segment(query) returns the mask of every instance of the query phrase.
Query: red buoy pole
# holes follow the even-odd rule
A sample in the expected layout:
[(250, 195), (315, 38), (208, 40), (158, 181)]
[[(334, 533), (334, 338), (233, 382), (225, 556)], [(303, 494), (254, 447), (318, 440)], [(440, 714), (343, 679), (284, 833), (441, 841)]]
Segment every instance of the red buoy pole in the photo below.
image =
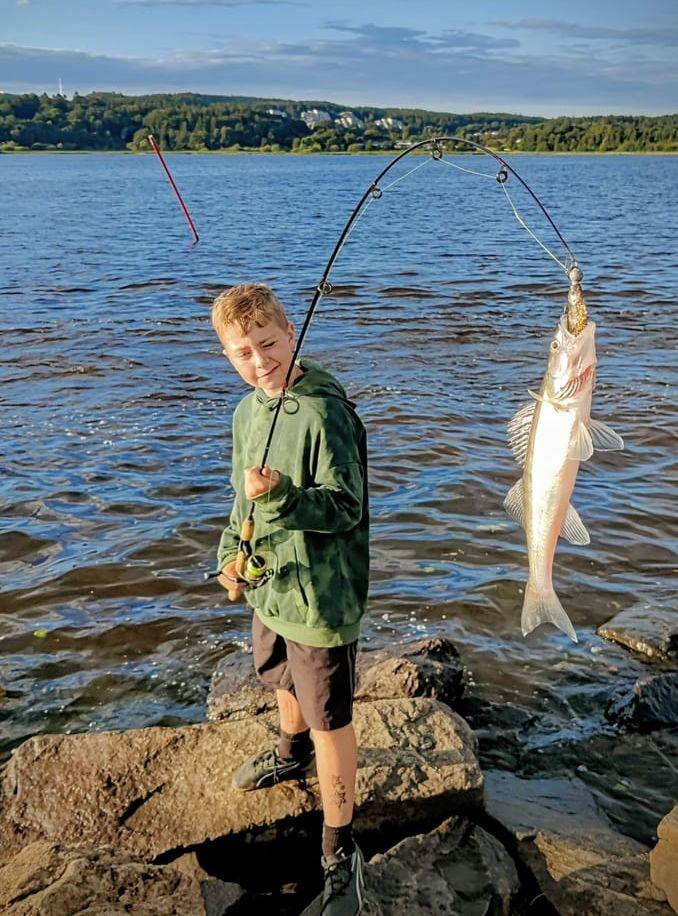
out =
[(189, 212), (184, 202), (162, 154), (153, 135), (152, 134), (147, 137), (152, 148), (159, 160), (176, 195), (194, 237), (194, 243), (199, 242), (199, 236)]

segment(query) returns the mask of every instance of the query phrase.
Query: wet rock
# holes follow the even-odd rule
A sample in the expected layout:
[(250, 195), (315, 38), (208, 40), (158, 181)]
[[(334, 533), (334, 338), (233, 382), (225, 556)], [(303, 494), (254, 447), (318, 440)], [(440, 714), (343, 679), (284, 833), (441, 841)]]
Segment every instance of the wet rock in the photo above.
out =
[[(365, 869), (365, 899), (364, 916), (431, 916), (470, 916), (491, 913), (495, 916), (509, 916), (512, 900), (519, 888), (518, 876), (512, 860), (498, 840), (477, 825), (463, 818), (448, 818), (432, 832), (406, 838), (384, 854), (374, 856)], [(303, 916), (319, 916), (321, 900), (319, 896), (304, 912)]]
[(461, 698), (464, 688), (464, 669), (457, 650), (451, 641), (442, 637), (434, 637), (402, 645), (396, 645), (383, 650), (364, 652), (360, 654), (357, 669), (358, 679), (356, 701), (404, 697), (432, 697), (452, 706)]
[[(383, 650), (359, 652), (357, 664), (356, 701), (424, 696), (435, 698), (453, 706), (462, 695), (464, 687), (464, 670), (457, 651), (452, 642), (442, 636), (404, 644), (398, 644)], [(263, 686), (254, 673), (251, 653), (239, 651), (230, 654), (221, 659), (213, 675), (207, 700), (208, 720), (247, 718), (277, 708), (275, 692)]]
[(665, 893), (673, 910), (678, 914), (678, 805), (663, 818), (658, 827), (658, 843), (650, 854), (651, 877), (654, 884)]
[(486, 806), (488, 813), (509, 831), (515, 843), (514, 853), (534, 877), (542, 893), (562, 916), (665, 916), (669, 911), (664, 894), (650, 882), (648, 849), (635, 840), (618, 833), (596, 806), (593, 797), (581, 782), (564, 778), (524, 780), (502, 771), (486, 772)]
[(211, 722), (223, 719), (236, 720), (252, 717), (264, 712), (277, 710), (276, 692), (265, 687), (255, 674), (252, 652), (235, 651), (222, 658), (217, 665), (213, 673), (207, 698), (207, 717)]
[[(289, 824), (294, 817), (321, 809), (316, 781), (306, 787), (286, 782), (263, 793), (243, 793), (231, 787), (232, 772), (250, 755), (273, 745), (277, 739), (277, 716), (270, 714), (241, 721), (203, 724), (179, 728), (150, 728), (120, 732), (35, 737), (20, 746), (4, 769), (0, 783), (0, 862), (32, 840), (49, 839), (70, 843), (106, 844), (152, 858), (170, 850), (178, 852), (212, 839), (240, 835), (248, 831)], [(388, 824), (410, 824), (417, 830), (434, 815), (442, 818), (481, 804), (482, 782), (475, 737), (466, 722), (439, 701), (421, 698), (370, 702), (356, 705), (355, 723), (360, 749), (356, 799), (356, 829), (380, 831)]]
[(632, 687), (620, 688), (613, 694), (604, 712), (608, 720), (632, 729), (646, 731), (678, 725), (678, 673), (672, 672), (663, 674), (647, 676), (636, 681)]
[(38, 840), (26, 846), (10, 861), (0, 868), (0, 911), (9, 916), (73, 916), (80, 913), (94, 914), (137, 913), (147, 916), (222, 916), (230, 911), (243, 892), (215, 879), (205, 882), (205, 894), (201, 888), (201, 882), (167, 865), (153, 865), (127, 853), (116, 851), (110, 847), (72, 846)]
[(673, 610), (645, 605), (638, 605), (620, 613), (598, 628), (599, 635), (645, 655), (653, 659), (661, 659), (678, 656), (678, 613)]

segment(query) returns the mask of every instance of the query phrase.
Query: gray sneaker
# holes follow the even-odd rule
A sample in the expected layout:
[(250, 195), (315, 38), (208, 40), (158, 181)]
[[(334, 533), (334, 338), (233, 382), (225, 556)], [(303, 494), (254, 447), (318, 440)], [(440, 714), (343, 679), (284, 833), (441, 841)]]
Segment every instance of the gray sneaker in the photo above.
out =
[(285, 780), (303, 780), (309, 776), (314, 776), (316, 772), (314, 750), (302, 761), (290, 760), (280, 757), (277, 746), (274, 748), (254, 756), (244, 762), (233, 775), (232, 783), (235, 788), (242, 790), (251, 790), (270, 787)]
[(325, 885), (321, 910), (321, 916), (356, 916), (362, 911), (364, 899), (364, 878), (363, 874), (364, 858), (360, 850), (356, 845), (353, 853), (347, 855), (341, 850), (336, 854), (327, 858), (322, 858)]

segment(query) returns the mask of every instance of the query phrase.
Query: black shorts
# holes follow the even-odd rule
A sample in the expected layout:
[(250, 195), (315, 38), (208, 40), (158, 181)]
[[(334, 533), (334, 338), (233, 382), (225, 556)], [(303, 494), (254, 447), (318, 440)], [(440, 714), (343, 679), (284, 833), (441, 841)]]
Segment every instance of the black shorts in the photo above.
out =
[(357, 640), (347, 645), (325, 648), (310, 646), (286, 639), (269, 629), (254, 612), (252, 628), (254, 665), (257, 676), (268, 687), (290, 691), (298, 701), (303, 717), (310, 728), (320, 731), (332, 731), (346, 726), (352, 722), (353, 697), (355, 690), (355, 667)]

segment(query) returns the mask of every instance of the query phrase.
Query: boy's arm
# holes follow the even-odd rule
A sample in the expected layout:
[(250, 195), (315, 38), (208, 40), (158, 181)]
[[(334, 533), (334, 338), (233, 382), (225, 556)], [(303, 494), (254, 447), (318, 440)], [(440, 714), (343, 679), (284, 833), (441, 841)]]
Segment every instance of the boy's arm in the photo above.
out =
[(279, 473), (279, 479), (272, 489), (254, 499), (257, 509), (269, 522), (287, 530), (303, 530), (321, 533), (337, 533), (349, 530), (360, 522), (363, 512), (364, 482), (364, 468), (358, 440), (360, 434), (354, 416), (342, 405), (333, 411), (331, 431), (321, 426), (318, 432), (318, 447), (314, 486), (307, 488), (295, 485), (287, 474)]

